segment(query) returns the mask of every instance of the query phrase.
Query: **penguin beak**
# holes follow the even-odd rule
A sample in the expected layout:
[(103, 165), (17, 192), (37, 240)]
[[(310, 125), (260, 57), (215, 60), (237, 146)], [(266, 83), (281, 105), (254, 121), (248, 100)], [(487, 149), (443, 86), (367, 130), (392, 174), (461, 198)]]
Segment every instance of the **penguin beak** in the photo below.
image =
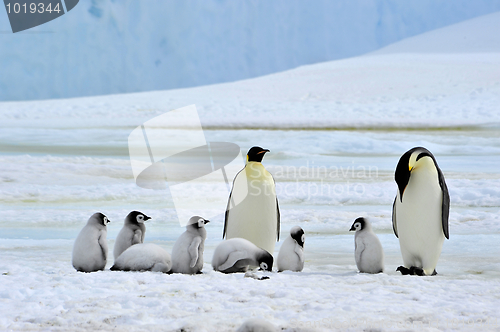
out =
[(145, 216), (144, 217), (144, 221), (146, 221), (152, 219), (151, 217)]
[(352, 226), (351, 227), (349, 231), (355, 231), (354, 225)]
[(265, 152), (270, 152), (270, 150), (266, 149), (264, 149), (264, 150), (257, 153), (258, 154), (267, 153)]
[(210, 222), (209, 220), (204, 219), (204, 224), (206, 224)]

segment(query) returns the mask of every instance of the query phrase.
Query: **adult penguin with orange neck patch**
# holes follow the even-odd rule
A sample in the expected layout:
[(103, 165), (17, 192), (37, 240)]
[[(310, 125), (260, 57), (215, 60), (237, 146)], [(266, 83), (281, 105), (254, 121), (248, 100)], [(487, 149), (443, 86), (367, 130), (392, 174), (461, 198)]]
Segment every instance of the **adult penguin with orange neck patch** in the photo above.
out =
[[(269, 150), (254, 146), (247, 152), (247, 162), (245, 166), (236, 176), (234, 180), (226, 211), (223, 238), (244, 238), (272, 254), (274, 253), (275, 243), (279, 240), (280, 224), (280, 212), (275, 187), (275, 182), (272, 176), (261, 163), (264, 156)], [(245, 197), (240, 203), (235, 205), (232, 199), (232, 197)]]
[(433, 154), (428, 150), (422, 147), (416, 147), (403, 154), (398, 163), (395, 173), (395, 180), (398, 186), (397, 194), (393, 206), (392, 220), (394, 233), (399, 239), (404, 265), (397, 268), (402, 274), (421, 275), (432, 275), (436, 274), (435, 268), (437, 264), (445, 237), (449, 240), (449, 232), (448, 223), (450, 203), (450, 199), (444, 176)]

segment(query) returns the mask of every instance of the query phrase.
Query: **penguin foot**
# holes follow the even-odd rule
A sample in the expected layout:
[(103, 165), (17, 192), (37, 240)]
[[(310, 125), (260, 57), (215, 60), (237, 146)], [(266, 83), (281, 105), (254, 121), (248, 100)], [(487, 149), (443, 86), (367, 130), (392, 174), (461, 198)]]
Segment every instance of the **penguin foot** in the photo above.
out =
[(433, 274), (432, 272), (432, 276), (437, 275), (438, 274), (434, 268)]
[(401, 272), (402, 275), (407, 275), (411, 274), (411, 270), (403, 266), (400, 266), (395, 270)]
[[(400, 266), (395, 270), (401, 272), (402, 275), (409, 275), (426, 276), (426, 275), (424, 271), (421, 267), (417, 267), (413, 266), (409, 268), (409, 269), (403, 266)], [(434, 270), (433, 274), (431, 275), (435, 275), (438, 273)]]
[(414, 267), (413, 265), (410, 269), (412, 275), (425, 276), (425, 273), (423, 269), (419, 267)]

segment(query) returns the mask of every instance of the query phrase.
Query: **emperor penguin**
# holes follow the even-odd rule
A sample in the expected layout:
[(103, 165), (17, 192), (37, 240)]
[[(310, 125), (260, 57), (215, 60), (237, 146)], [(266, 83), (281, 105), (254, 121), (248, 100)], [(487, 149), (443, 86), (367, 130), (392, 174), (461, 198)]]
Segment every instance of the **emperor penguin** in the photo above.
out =
[(304, 252), (303, 254), (304, 247), (305, 237), (303, 229), (299, 225), (291, 228), (290, 232), (290, 236), (287, 237), (281, 247), (277, 258), (278, 272), (283, 272), (281, 271), (288, 270), (298, 272), (303, 270), (304, 264)]
[(144, 222), (151, 218), (142, 213), (138, 211), (131, 211), (127, 216), (124, 221), (124, 225), (117, 237), (116, 240), (113, 251), (115, 261), (119, 257), (121, 253), (131, 246), (142, 242), (143, 244), (146, 230)]
[(449, 240), (449, 232), (448, 223), (450, 203), (450, 199), (444, 176), (433, 155), (430, 151), (422, 147), (415, 147), (403, 154), (397, 165), (395, 173), (395, 180), (398, 186), (398, 190), (393, 205), (392, 219), (394, 232), (399, 241), (404, 265), (396, 269), (404, 274), (427, 275), (432, 275), (436, 274), (435, 268), (437, 264), (445, 237)]
[(168, 273), (171, 269), (172, 265), (170, 254), (161, 247), (152, 243), (139, 243), (128, 248), (115, 260), (114, 265), (109, 269), (113, 271), (148, 271)]
[(359, 271), (363, 273), (382, 273), (384, 268), (384, 254), (382, 246), (377, 236), (373, 231), (370, 223), (367, 219), (360, 217), (355, 220), (350, 229), (350, 231), (355, 231), (355, 260)]
[(186, 227), (186, 231), (178, 238), (174, 245), (172, 252), (172, 267), (171, 272), (175, 273), (192, 274), (202, 273), (203, 264), (204, 241), (208, 237), (204, 226), (210, 221), (198, 216), (192, 216), (190, 219)]
[(107, 224), (111, 221), (103, 214), (99, 212), (93, 214), (78, 235), (73, 246), (72, 259), (72, 264), (75, 269), (80, 272), (93, 272), (102, 270), (106, 267), (108, 249), (106, 237), (107, 235)]
[(246, 272), (251, 267), (259, 267), (265, 271), (272, 271), (273, 257), (270, 253), (247, 240), (242, 238), (233, 238), (221, 242), (216, 248), (213, 255), (212, 264), (215, 271), (226, 273)]
[[(280, 214), (274, 179), (261, 163), (264, 156), (269, 150), (254, 146), (247, 152), (247, 162), (244, 168), (236, 175), (226, 209), (223, 235), (226, 239), (237, 238), (243, 238), (248, 240), (257, 246), (272, 254), (274, 254), (275, 242), (279, 241), (280, 223)], [(232, 197), (245, 197), (240, 203), (235, 206)]]

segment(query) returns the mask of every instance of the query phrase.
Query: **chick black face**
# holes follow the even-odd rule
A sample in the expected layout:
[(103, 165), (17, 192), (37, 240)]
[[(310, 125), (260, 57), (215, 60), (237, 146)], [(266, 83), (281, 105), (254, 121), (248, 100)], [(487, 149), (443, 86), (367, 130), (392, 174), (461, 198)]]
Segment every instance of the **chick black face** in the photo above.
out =
[(273, 261), (274, 261), (273, 257), (270, 253), (265, 250), (262, 249), (262, 253), (258, 258), (259, 268), (265, 271), (272, 271)]
[(254, 146), (248, 151), (247, 156), (247, 161), (252, 162), (262, 162), (263, 156), (264, 158), (265, 153), (270, 152), (270, 150), (264, 149), (260, 147)]
[(305, 237), (305, 235), (303, 229), (297, 226), (293, 228), (292, 228), (290, 233), (292, 238), (296, 241), (299, 246), (304, 247)]
[(99, 212), (92, 214), (91, 220), (96, 220), (93, 222), (96, 222), (101, 225), (106, 226), (110, 221), (105, 215)]
[(206, 224), (210, 222), (210, 221), (199, 216), (194, 216), (190, 218), (186, 227), (191, 227), (196, 229), (203, 228)]
[(131, 211), (127, 216), (125, 220), (125, 223), (138, 224), (142, 224), (146, 221), (152, 218), (147, 216), (141, 212), (137, 211)]
[(351, 228), (350, 227), (350, 231), (359, 231), (364, 229), (366, 224), (366, 222), (364, 218), (362, 217), (358, 217), (354, 222)]

